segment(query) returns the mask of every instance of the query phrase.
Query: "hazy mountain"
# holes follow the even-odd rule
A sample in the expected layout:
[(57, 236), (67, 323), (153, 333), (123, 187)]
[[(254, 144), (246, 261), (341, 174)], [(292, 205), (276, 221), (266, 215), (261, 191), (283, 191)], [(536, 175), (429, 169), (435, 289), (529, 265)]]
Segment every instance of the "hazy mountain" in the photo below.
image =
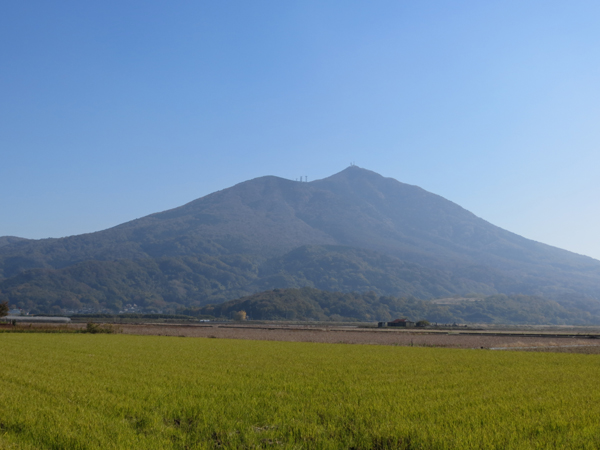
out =
[(371, 290), (379, 294), (428, 298), (457, 294), (477, 293), (489, 295), (497, 293), (539, 295), (594, 312), (600, 309), (600, 261), (529, 240), (492, 225), (448, 200), (419, 188), (353, 166), (326, 179), (304, 183), (269, 176), (247, 181), (204, 197), (177, 208), (132, 221), (104, 231), (59, 239), (31, 240), (0, 238), (0, 295), (12, 303), (37, 304), (44, 308), (106, 305), (112, 309), (133, 301), (162, 308), (177, 305), (198, 305), (235, 298), (265, 289), (311, 286), (319, 289), (362, 292)]

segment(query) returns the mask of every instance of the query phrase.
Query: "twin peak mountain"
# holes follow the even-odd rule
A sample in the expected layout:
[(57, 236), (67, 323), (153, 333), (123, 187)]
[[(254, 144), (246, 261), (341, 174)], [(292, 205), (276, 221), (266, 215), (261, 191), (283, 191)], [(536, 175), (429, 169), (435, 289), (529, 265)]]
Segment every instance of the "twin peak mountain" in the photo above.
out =
[(219, 302), (270, 289), (308, 286), (328, 291), (357, 292), (373, 291), (381, 295), (427, 299), (470, 294), (515, 294), (536, 295), (593, 311), (600, 309), (600, 261), (529, 240), (488, 223), (454, 203), (421, 189), (352, 165), (341, 172), (321, 180), (301, 183), (272, 176), (250, 180), (211, 194), (174, 209), (157, 213), (99, 232), (57, 239), (31, 240), (0, 237), (0, 299), (28, 307), (74, 309), (92, 307), (117, 310), (126, 302), (149, 306), (198, 306)]

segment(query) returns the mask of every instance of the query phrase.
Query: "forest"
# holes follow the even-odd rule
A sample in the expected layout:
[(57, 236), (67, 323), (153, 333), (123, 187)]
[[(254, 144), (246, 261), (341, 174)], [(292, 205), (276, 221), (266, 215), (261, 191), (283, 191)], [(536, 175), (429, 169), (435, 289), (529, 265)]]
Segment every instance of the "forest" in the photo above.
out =
[(205, 306), (201, 308), (181, 310), (181, 314), (230, 319), (236, 317), (236, 313), (244, 310), (248, 319), (261, 320), (332, 321), (353, 321), (370, 322), (387, 321), (397, 318), (406, 318), (413, 321), (426, 320), (432, 323), (450, 324), (455, 323), (525, 324), (599, 324), (600, 320), (586, 312), (565, 308), (553, 301), (534, 296), (500, 294), (488, 296), (474, 296), (470, 298), (455, 298), (451, 304), (438, 303), (434, 300), (424, 300), (413, 297), (404, 297), (380, 296), (374, 292), (356, 293), (329, 292), (311, 288), (299, 289), (275, 289), (219, 304)]

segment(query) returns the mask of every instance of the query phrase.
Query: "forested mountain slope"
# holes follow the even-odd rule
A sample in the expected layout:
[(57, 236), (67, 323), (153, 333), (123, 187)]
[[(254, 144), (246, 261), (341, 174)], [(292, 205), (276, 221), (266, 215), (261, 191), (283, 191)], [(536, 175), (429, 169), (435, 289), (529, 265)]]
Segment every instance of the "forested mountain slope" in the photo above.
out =
[(501, 294), (468, 298), (457, 298), (445, 303), (423, 300), (412, 297), (379, 296), (373, 292), (354, 293), (329, 292), (307, 287), (299, 289), (277, 289), (258, 293), (238, 299), (196, 309), (184, 310), (186, 314), (230, 319), (242, 311), (246, 313), (248, 319), (256, 320), (361, 321), (389, 321), (396, 318), (406, 318), (415, 322), (421, 320), (443, 324), (462, 323), (515, 324), (554, 324), (552, 325), (598, 323), (598, 317), (591, 317), (582, 310), (564, 308), (556, 302), (533, 296), (517, 295), (508, 296)]
[(425, 298), (468, 293), (541, 295), (561, 302), (594, 310), (600, 298), (600, 261), (529, 240), (492, 225), (442, 197), (355, 166), (325, 179), (303, 183), (270, 176), (254, 179), (206, 196), (174, 209), (154, 214), (99, 232), (58, 239), (30, 240), (0, 237), (0, 298), (25, 307), (74, 309), (85, 307), (117, 309), (135, 299), (136, 303), (160, 309), (212, 303), (267, 289), (309, 286), (327, 290), (352, 291), (373, 291), (381, 295), (412, 295)]

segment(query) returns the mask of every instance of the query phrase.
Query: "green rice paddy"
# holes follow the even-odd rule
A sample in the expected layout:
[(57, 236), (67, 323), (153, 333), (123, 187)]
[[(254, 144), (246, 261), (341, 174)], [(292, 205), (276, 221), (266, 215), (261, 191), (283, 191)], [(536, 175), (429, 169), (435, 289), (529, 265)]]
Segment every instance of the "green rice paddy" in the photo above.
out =
[(426, 348), (230, 340), (144, 336), (69, 334), (6, 334), (0, 334), (0, 449), (180, 449), (193, 448), (442, 449), (600, 448), (600, 358), (596, 355), (506, 352)]

